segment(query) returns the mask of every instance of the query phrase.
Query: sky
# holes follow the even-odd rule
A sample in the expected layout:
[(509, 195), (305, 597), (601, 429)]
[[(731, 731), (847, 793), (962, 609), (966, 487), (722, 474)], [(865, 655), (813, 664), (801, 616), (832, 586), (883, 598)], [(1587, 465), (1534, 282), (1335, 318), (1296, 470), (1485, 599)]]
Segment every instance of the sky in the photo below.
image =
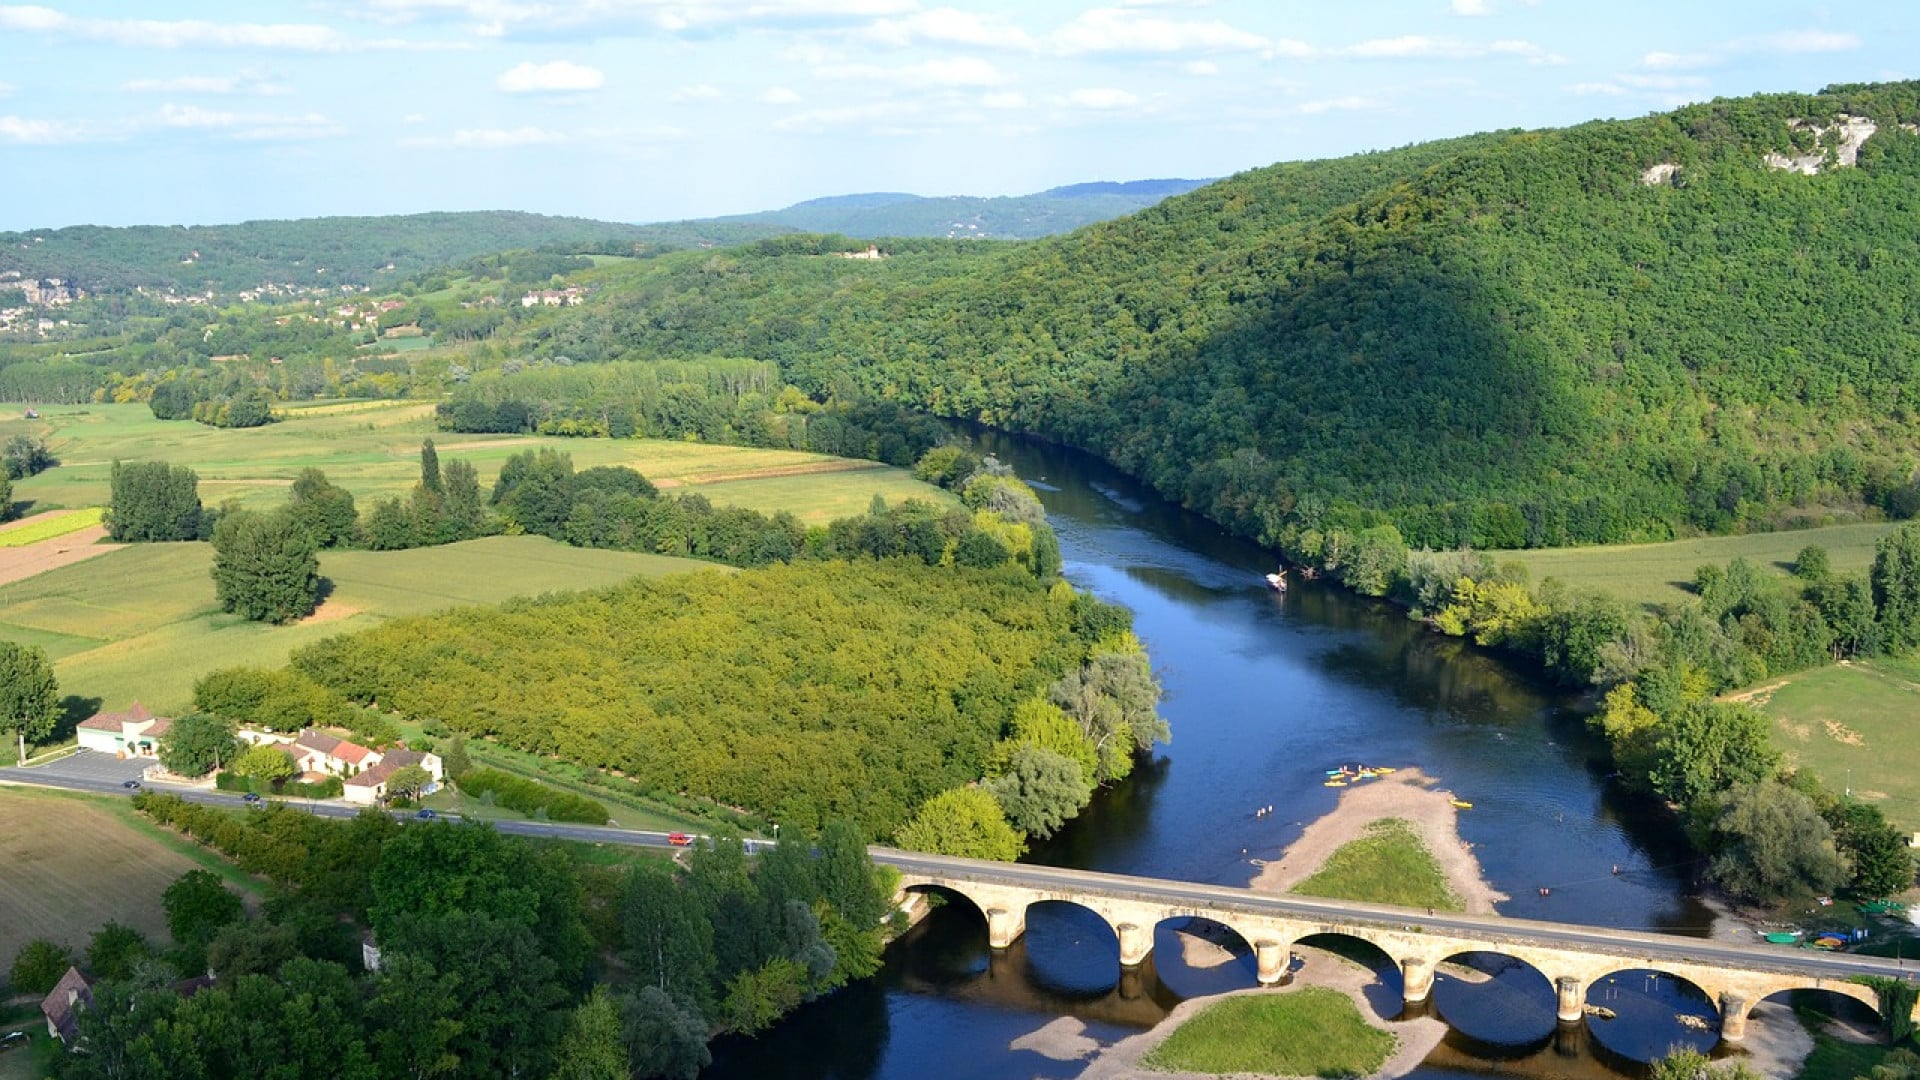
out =
[(1693, 100), (1920, 76), (1920, 1), (1801, 3), (1772, 0), (982, 0), (256, 0), (240, 3), (149, 1), (0, 6), (0, 230), (87, 224), (209, 224), (263, 218), (504, 208), (639, 222), (774, 209), (803, 199), (862, 191), (1009, 196), (1089, 180), (1219, 176), (1284, 160), (1335, 156), (1490, 129), (1553, 126), (1662, 111)]

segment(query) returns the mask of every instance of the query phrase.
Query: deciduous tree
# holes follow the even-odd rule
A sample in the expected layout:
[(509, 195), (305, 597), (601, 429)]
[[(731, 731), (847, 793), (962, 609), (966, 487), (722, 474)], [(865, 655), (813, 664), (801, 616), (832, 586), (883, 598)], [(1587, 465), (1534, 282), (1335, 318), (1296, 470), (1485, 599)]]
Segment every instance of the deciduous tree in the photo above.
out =
[(929, 799), (897, 833), (896, 840), (903, 848), (930, 853), (1007, 861), (1015, 860), (1025, 848), (1024, 838), (1009, 825), (999, 804), (989, 792), (980, 788), (969, 787), (949, 790)]
[(226, 514), (215, 529), (213, 540), (215, 555), (211, 572), (221, 608), (253, 620), (285, 623), (311, 614), (317, 603), (321, 582), (313, 537), (287, 513), (264, 514), (248, 511)]
[(1772, 780), (1739, 784), (1730, 790), (1712, 830), (1721, 852), (1713, 859), (1711, 872), (1716, 882), (1734, 894), (1765, 903), (1830, 891), (1845, 880), (1846, 870), (1828, 826), (1808, 797)]
[(64, 947), (47, 939), (33, 939), (23, 945), (12, 961), (8, 980), (15, 993), (41, 995), (49, 993), (72, 964), (72, 957)]
[(0, 732), (12, 733), (17, 744), (20, 764), (25, 765), (27, 740), (31, 739), (37, 742), (47, 738), (54, 732), (60, 713), (58, 687), (52, 666), (42, 647), (0, 640)]
[(207, 522), (197, 491), (197, 473), (185, 466), (174, 467), (163, 461), (124, 463), (115, 460), (110, 471), (111, 496), (105, 519), (111, 538), (121, 542), (185, 541), (205, 538)]
[(285, 750), (272, 743), (261, 743), (246, 750), (233, 760), (230, 771), (261, 784), (268, 784), (288, 779), (295, 774), (295, 763)]
[(221, 717), (205, 713), (195, 712), (176, 719), (161, 744), (159, 754), (162, 765), (175, 774), (192, 777), (203, 776), (235, 760), (238, 749), (233, 723)]

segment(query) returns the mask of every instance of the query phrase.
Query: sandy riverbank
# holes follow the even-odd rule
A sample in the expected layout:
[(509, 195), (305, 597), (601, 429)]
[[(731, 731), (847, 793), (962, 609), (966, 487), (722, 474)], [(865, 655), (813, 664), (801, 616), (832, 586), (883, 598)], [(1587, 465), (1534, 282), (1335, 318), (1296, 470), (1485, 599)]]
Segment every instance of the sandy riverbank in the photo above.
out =
[[(1324, 986), (1347, 994), (1368, 1024), (1395, 1036), (1398, 1045), (1374, 1078), (1388, 1080), (1413, 1072), (1448, 1032), (1445, 1023), (1429, 1017), (1391, 1023), (1378, 1015), (1367, 1001), (1364, 990), (1378, 979), (1375, 973), (1363, 966), (1317, 949), (1300, 949), (1303, 965), (1294, 974), (1291, 982), (1285, 989), (1251, 988), (1220, 995), (1190, 999), (1180, 1004), (1153, 1028), (1113, 1044), (1093, 1058), (1078, 1080), (1127, 1080), (1149, 1076), (1158, 1080), (1223, 1080), (1210, 1074), (1148, 1071), (1141, 1066), (1141, 1059), (1190, 1017), (1215, 1002), (1240, 995), (1285, 993), (1302, 986)], [(1071, 1031), (1057, 1031), (1053, 1034), (1062, 1037), (1061, 1051), (1073, 1045)], [(1030, 1037), (1014, 1045), (1034, 1050)]]
[(1436, 781), (1414, 768), (1406, 768), (1344, 790), (1334, 811), (1307, 826), (1302, 836), (1277, 859), (1266, 864), (1249, 885), (1254, 890), (1277, 894), (1290, 891), (1296, 884), (1315, 873), (1338, 848), (1360, 837), (1372, 822), (1395, 817), (1407, 821), (1439, 863), (1449, 885), (1471, 914), (1493, 914), (1495, 903), (1508, 898), (1485, 883), (1479, 862), (1458, 832), (1459, 809), (1452, 804), (1452, 794), (1435, 788)]

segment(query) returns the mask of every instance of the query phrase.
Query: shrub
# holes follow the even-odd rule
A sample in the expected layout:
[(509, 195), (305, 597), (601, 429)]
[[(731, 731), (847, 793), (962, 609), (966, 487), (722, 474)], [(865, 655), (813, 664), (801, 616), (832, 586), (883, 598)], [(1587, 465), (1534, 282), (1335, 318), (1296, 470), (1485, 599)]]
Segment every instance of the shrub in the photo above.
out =
[(483, 799), (491, 798), (492, 803), (532, 817), (543, 814), (547, 820), (603, 825), (610, 819), (604, 805), (594, 800), (562, 791), (496, 769), (482, 768), (469, 771), (460, 780), (459, 785), (464, 794)]

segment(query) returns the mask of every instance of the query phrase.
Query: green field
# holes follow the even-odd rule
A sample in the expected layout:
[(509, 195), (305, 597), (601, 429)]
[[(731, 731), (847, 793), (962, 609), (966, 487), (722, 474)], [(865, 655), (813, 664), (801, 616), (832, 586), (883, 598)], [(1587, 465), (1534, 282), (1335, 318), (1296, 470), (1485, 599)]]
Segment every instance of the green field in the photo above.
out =
[(1297, 1077), (1365, 1077), (1379, 1070), (1398, 1043), (1394, 1035), (1370, 1026), (1347, 995), (1325, 987), (1306, 987), (1284, 993), (1233, 997), (1210, 1005), (1180, 1025), (1168, 1038), (1144, 1057), (1142, 1064), (1153, 1070)]
[(1920, 832), (1920, 722), (1920, 661), (1879, 658), (1825, 667), (1775, 680), (1740, 695), (1760, 706), (1774, 722), (1776, 743), (1792, 763), (1809, 769), (1836, 793), (1850, 788), (1854, 797), (1878, 805), (1889, 820), (1906, 833)]
[(1693, 539), (1666, 543), (1490, 552), (1497, 562), (1516, 561), (1526, 566), (1534, 583), (1553, 577), (1573, 587), (1603, 591), (1637, 604), (1654, 605), (1684, 600), (1694, 595), (1688, 587), (1698, 566), (1710, 562), (1724, 565), (1739, 556), (1784, 575), (1797, 553), (1810, 544), (1827, 548), (1834, 572), (1864, 571), (1872, 565), (1877, 541), (1896, 526), (1890, 523), (1872, 523), (1782, 532)]
[(951, 497), (900, 469), (797, 451), (733, 447), (671, 440), (572, 439), (436, 432), (430, 402), (351, 401), (290, 406), (276, 411), (281, 421), (255, 429), (218, 429), (187, 421), (158, 421), (142, 403), (42, 407), (42, 419), (30, 422), (13, 413), (0, 420), (0, 441), (22, 433), (43, 436), (61, 465), (15, 483), (13, 499), (32, 502), (34, 510), (103, 506), (108, 500), (111, 462), (159, 459), (193, 467), (201, 478), (201, 498), (210, 506), (232, 499), (253, 507), (279, 503), (301, 468), (318, 467), (365, 506), (372, 498), (405, 495), (417, 480), (420, 440), (434, 437), (443, 460), (454, 456), (472, 462), (488, 490), (506, 458), (530, 447), (549, 446), (570, 454), (577, 468), (623, 464), (679, 490), (696, 490), (714, 502), (770, 512), (786, 509), (811, 525), (865, 510), (876, 493), (893, 503), (911, 497), (949, 502)]
[(107, 708), (122, 708), (136, 698), (156, 710), (175, 710), (190, 703), (193, 680), (212, 669), (245, 664), (278, 665), (296, 648), (333, 634), (372, 626), (390, 618), (553, 591), (609, 585), (639, 574), (656, 575), (692, 570), (724, 570), (710, 564), (636, 553), (570, 548), (537, 536), (487, 538), (443, 547), (394, 552), (323, 552), (320, 571), (334, 586), (320, 613), (295, 625), (280, 627), (251, 622), (217, 610), (210, 578), (211, 546), (203, 543), (136, 545), (0, 587), (0, 639), (43, 645), (55, 659), (62, 693), (101, 699)]
[(1369, 824), (1362, 836), (1336, 849), (1318, 871), (1296, 885), (1292, 891), (1303, 895), (1458, 911), (1465, 910), (1461, 899), (1450, 889), (1440, 865), (1406, 821), (1392, 817)]

